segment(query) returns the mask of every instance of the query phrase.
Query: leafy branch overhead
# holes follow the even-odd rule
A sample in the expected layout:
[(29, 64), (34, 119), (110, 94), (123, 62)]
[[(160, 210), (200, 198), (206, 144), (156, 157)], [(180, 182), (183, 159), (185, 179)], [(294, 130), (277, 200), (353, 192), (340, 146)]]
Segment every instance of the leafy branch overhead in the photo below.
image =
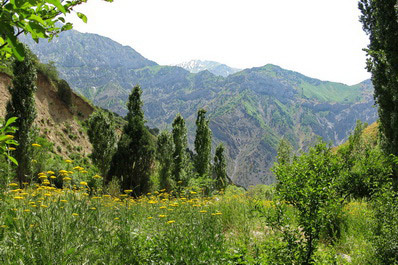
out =
[[(21, 61), (24, 57), (22, 44), (18, 42), (17, 37), (22, 34), (30, 34), (33, 40), (37, 42), (40, 38), (51, 39), (61, 32), (72, 29), (72, 24), (68, 22), (66, 23), (65, 18), (67, 14), (72, 12), (74, 7), (88, 1), (86, 0), (71, 0), (67, 1), (59, 0), (0, 0), (0, 57), (2, 61), (11, 57), (14, 57)], [(82, 13), (76, 12), (77, 16), (86, 23), (88, 18)], [(113, 0), (103, 0), (109, 2), (113, 2)]]

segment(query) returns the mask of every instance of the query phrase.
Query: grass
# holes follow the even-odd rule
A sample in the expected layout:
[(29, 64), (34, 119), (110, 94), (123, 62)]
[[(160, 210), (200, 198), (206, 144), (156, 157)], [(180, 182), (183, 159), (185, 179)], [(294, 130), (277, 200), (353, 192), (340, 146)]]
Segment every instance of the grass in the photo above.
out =
[[(74, 182), (73, 175), (64, 176), (59, 172), (41, 173), (41, 184), (27, 185), (20, 190), (15, 183), (10, 183), (0, 195), (0, 264), (278, 264), (277, 261), (287, 248), (281, 238), (281, 231), (286, 228), (271, 227), (268, 220), (275, 215), (276, 209), (272, 200), (273, 188), (255, 187), (247, 192), (231, 187), (210, 197), (204, 197), (199, 189), (192, 187), (185, 189), (179, 194), (162, 190), (147, 194), (138, 198), (130, 197), (131, 191), (108, 194), (104, 189), (88, 187), (87, 182)], [(371, 263), (372, 255), (372, 246), (369, 240), (371, 236), (372, 212), (365, 202), (354, 202), (345, 207), (347, 222), (342, 238), (335, 244), (323, 243), (317, 253), (318, 264), (328, 264), (328, 260), (338, 260), (340, 265), (345, 262), (342, 254), (349, 256), (353, 264), (362, 264)], [(293, 208), (287, 206), (287, 219), (291, 228), (298, 231)], [(49, 176), (64, 177), (64, 188), (56, 188), (54, 184), (56, 179)], [(93, 181), (102, 181), (97, 175)]]

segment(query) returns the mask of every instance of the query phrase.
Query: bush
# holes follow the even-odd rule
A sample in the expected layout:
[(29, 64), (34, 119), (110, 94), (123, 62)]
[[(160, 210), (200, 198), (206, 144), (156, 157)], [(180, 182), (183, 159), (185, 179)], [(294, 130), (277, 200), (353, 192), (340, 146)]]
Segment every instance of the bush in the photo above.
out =
[(377, 225), (375, 233), (374, 242), (376, 249), (376, 256), (381, 264), (398, 264), (398, 192), (394, 190), (392, 184), (388, 184), (380, 189), (373, 202), (373, 206), (375, 213), (375, 217)]
[[(291, 205), (297, 210), (298, 224), (302, 229), (303, 239), (300, 246), (295, 247), (298, 252), (295, 258), (296, 262), (302, 264), (310, 264), (314, 262), (313, 256), (322, 233), (326, 234), (332, 240), (337, 238), (340, 234), (343, 200), (339, 195), (338, 191), (339, 177), (341, 170), (341, 162), (338, 157), (332, 154), (329, 147), (323, 142), (319, 142), (306, 153), (296, 158), (290, 163), (276, 164), (273, 170), (278, 178), (277, 189), (278, 195), (281, 200)], [(288, 244), (297, 244), (295, 240)]]
[(72, 104), (72, 90), (69, 85), (65, 80), (60, 80), (56, 82), (57, 90), (58, 88), (57, 94), (60, 100), (64, 102), (66, 105), (70, 107)]

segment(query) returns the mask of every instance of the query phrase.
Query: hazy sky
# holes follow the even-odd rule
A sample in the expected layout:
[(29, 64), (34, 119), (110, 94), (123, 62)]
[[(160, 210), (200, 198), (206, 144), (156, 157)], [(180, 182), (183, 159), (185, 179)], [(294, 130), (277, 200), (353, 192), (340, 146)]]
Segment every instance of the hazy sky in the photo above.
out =
[(366, 47), (368, 40), (358, 20), (360, 14), (357, 5), (357, 0), (199, 0), (114, 0), (113, 4), (98, 0), (90, 0), (77, 9), (88, 16), (88, 24), (81, 22), (74, 16), (70, 19), (78, 31), (95, 33), (106, 36), (124, 45), (129, 45), (144, 56), (162, 65), (175, 64), (193, 59), (214, 60), (238, 68), (247, 68), (261, 66), (271, 62), (284, 68), (300, 72), (311, 77), (350, 84), (358, 83), (371, 76), (365, 70), (365, 53), (361, 50)]

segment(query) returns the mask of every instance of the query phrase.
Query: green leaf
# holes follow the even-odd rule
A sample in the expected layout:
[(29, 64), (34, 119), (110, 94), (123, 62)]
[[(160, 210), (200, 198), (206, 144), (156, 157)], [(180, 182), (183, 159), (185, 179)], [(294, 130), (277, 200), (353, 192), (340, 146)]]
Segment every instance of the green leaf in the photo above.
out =
[(12, 161), (15, 165), (18, 165), (18, 163), (16, 159), (11, 156), (7, 155), (7, 158)]
[(66, 14), (66, 10), (59, 0), (46, 0), (46, 2), (51, 4), (55, 6), (58, 10), (65, 14)]
[(16, 117), (12, 117), (8, 119), (4, 127), (7, 127), (11, 124), (15, 122), (18, 118)]
[(7, 42), (11, 48), (13, 55), (20, 61), (22, 61), (24, 58), (24, 52), (23, 45), (17, 41), (17, 38), (13, 35), (8, 35), (6, 39), (7, 41)]
[(40, 17), (36, 15), (32, 14), (28, 19), (35, 21), (45, 26), (47, 23)]
[(79, 12), (77, 12), (77, 16), (85, 23), (87, 23), (87, 17), (83, 14)]

